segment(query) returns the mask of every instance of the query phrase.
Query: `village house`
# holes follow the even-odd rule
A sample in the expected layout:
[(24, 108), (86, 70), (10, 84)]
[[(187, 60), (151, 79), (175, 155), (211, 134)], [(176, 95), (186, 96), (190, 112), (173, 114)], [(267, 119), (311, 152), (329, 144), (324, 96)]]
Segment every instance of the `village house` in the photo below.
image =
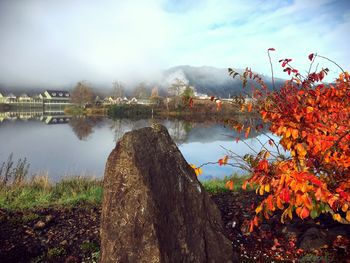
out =
[(150, 105), (155, 104), (149, 99), (139, 99), (137, 102), (137, 104), (144, 105)]
[(137, 104), (138, 102), (138, 100), (134, 97), (131, 99), (130, 99), (128, 103), (131, 104)]
[(44, 104), (69, 104), (70, 102), (70, 96), (69, 92), (65, 91), (51, 90), (46, 90), (45, 92), (39, 95), (39, 97), (43, 100)]
[(102, 102), (103, 105), (109, 105), (120, 104), (118, 103), (120, 98), (114, 99), (113, 97), (109, 96), (110, 97), (106, 97)]
[(21, 102), (30, 102), (31, 100), (31, 98), (26, 94), (25, 93), (21, 94), (18, 98), (18, 101)]
[(5, 98), (1, 92), (0, 93), (0, 103), (3, 103), (5, 99)]
[(17, 98), (13, 93), (8, 94), (5, 98), (5, 101), (3, 102), (7, 103), (11, 103), (16, 102)]

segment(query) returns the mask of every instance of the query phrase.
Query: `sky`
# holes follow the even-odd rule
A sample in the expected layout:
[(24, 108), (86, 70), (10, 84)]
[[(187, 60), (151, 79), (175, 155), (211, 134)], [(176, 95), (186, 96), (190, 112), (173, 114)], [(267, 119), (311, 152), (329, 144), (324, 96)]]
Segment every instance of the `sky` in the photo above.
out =
[[(350, 53), (348, 47), (350, 40), (350, 1), (318, 0), (219, 0), (113, 0), (59, 0), (0, 0), (0, 85), (4, 87), (27, 86), (70, 86), (81, 80), (86, 80), (94, 84), (111, 85), (112, 81), (119, 80), (125, 82), (149, 80), (158, 76), (160, 71), (175, 66), (182, 65), (244, 68), (251, 67), (254, 71), (270, 75), (270, 66), (266, 50), (273, 47), (277, 50), (272, 55), (276, 77), (286, 77), (278, 63), (279, 59), (292, 58), (295, 67), (302, 71), (307, 71), (309, 64), (307, 57), (309, 53), (317, 53), (333, 60), (346, 69), (350, 69)], [(340, 73), (338, 69), (326, 61), (319, 60), (319, 69), (323, 66), (331, 68), (331, 78)]]

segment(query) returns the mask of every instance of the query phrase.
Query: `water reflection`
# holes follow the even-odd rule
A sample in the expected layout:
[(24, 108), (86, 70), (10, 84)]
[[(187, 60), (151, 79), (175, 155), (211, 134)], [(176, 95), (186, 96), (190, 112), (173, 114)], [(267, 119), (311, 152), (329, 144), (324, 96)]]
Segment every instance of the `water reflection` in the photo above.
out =
[(89, 136), (90, 134), (94, 132), (94, 127), (99, 125), (98, 124), (102, 122), (103, 122), (103, 118), (97, 117), (90, 117), (79, 116), (75, 117), (71, 117), (69, 120), (69, 124), (71, 127), (76, 136), (81, 140), (86, 140)]
[[(237, 134), (232, 128), (232, 124), (218, 123), (214, 121), (204, 120), (196, 122), (172, 119), (154, 120), (135, 120), (121, 119), (113, 120), (104, 118), (74, 117), (65, 115), (61, 112), (42, 113), (36, 112), (30, 114), (26, 112), (9, 112), (0, 114), (0, 161), (5, 161), (11, 152), (18, 158), (27, 158), (30, 164), (30, 173), (34, 174), (43, 171), (47, 172), (53, 180), (57, 180), (66, 175), (94, 175), (100, 178), (103, 174), (105, 163), (109, 154), (114, 147), (116, 142), (126, 132), (148, 126), (154, 121), (165, 125), (187, 161), (196, 165), (212, 161), (216, 161), (224, 155), (225, 151), (221, 146), (242, 154), (252, 151), (243, 143), (234, 143), (236, 136), (244, 139), (241, 134)], [(232, 167), (209, 166), (204, 168), (202, 179), (227, 175), (234, 173)], [(252, 139), (262, 135), (252, 132), (245, 142), (254, 147), (261, 147)], [(260, 119), (242, 119), (258, 125)], [(264, 141), (263, 137), (259, 138)]]

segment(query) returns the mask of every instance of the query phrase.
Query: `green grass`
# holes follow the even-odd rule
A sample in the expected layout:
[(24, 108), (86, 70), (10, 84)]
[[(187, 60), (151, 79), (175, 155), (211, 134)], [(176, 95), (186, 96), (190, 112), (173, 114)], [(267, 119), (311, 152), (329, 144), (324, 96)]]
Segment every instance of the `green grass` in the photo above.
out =
[(226, 192), (230, 192), (230, 190), (225, 186), (226, 182), (230, 180), (233, 181), (234, 186), (233, 191), (242, 191), (242, 187), (243, 183), (248, 177), (249, 176), (242, 175), (240, 176), (235, 174), (231, 176), (223, 178), (224, 179), (213, 179), (201, 182), (203, 186), (206, 190), (207, 191), (214, 194), (219, 193)]
[[(49, 181), (47, 176), (43, 176), (39, 177), (34, 177), (31, 181), (27, 181), (16, 184), (5, 185), (0, 187), (0, 208), (11, 210), (24, 210), (34, 208), (43, 208), (53, 206), (69, 206), (73, 207), (79, 204), (85, 204), (100, 205), (102, 201), (103, 186), (101, 180), (85, 177), (67, 177), (54, 184)], [(234, 191), (241, 191), (243, 182), (248, 176), (239, 176), (235, 175), (221, 179), (214, 179), (201, 182), (204, 188), (209, 192), (214, 194), (224, 192), (229, 192), (225, 185), (228, 180), (232, 180), (234, 183)]]
[(38, 177), (28, 182), (24, 182), (20, 184), (13, 184), (0, 187), (0, 208), (12, 210), (33, 208), (40, 207), (47, 207), (56, 205), (67, 206), (73, 206), (79, 203), (83, 203), (100, 204), (102, 199), (102, 182), (95, 179), (84, 177), (72, 177), (66, 178), (55, 184), (50, 183), (46, 177)]

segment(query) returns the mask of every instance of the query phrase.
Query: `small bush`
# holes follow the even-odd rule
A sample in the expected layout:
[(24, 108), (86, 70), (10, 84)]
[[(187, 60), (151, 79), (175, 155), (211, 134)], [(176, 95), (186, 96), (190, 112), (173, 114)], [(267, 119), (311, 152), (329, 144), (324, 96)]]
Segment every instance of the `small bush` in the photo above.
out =
[(56, 248), (52, 248), (48, 250), (47, 254), (47, 258), (52, 260), (53, 259), (57, 259), (67, 255), (67, 253), (65, 249), (66, 248), (60, 247), (54, 247)]
[(134, 105), (114, 105), (110, 107), (108, 111), (108, 115), (112, 118), (123, 118), (138, 119), (151, 116), (152, 114), (152, 108), (148, 106), (144, 105), (138, 105), (132, 104)]
[(89, 254), (93, 253), (98, 252), (100, 248), (99, 249), (99, 245), (93, 242), (83, 242), (80, 246), (80, 248), (84, 254)]

